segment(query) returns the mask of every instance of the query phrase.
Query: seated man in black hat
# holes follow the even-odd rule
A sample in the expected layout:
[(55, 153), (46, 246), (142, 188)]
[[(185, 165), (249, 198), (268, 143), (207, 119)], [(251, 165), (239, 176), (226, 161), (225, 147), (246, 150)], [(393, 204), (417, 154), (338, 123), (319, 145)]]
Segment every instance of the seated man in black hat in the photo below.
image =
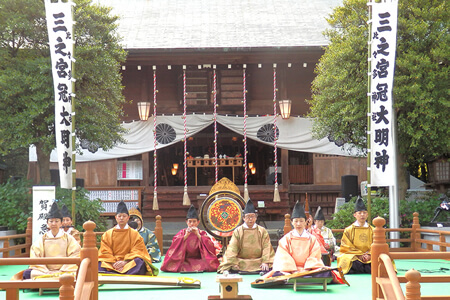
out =
[(151, 256), (152, 262), (161, 262), (161, 255), (160, 250), (155, 234), (148, 228), (144, 227), (144, 223), (142, 215), (139, 209), (136, 207), (129, 210), (130, 215), (130, 219), (129, 226), (137, 230), (143, 239), (149, 254)]
[(325, 244), (325, 248), (330, 251), (331, 251), (332, 255), (335, 251), (336, 244), (336, 240), (330, 228), (324, 226), (325, 222), (325, 218), (321, 208), (319, 205), (314, 218), (314, 227), (321, 231), (320, 232), (324, 240)]
[(75, 229), (72, 223), (72, 217), (67, 207), (63, 204), (61, 208), (61, 212), (63, 217), (62, 222), (62, 229), (66, 232), (71, 235), (76, 239), (79, 244), (81, 244), (80, 233), (77, 229)]
[(293, 209), (291, 220), (294, 229), (288, 233), (279, 240), (278, 247), (274, 258), (273, 269), (270, 273), (266, 274), (265, 277), (278, 276), (276, 275), (285, 274), (308, 271), (320, 269), (325, 267), (322, 261), (321, 248), (319, 243), (315, 237), (306, 230), (306, 215), (303, 206), (297, 201)]
[(244, 210), (244, 224), (243, 224), (235, 229), (223, 259), (223, 261), (219, 267), (219, 272), (230, 270), (234, 271), (257, 272), (261, 271), (266, 272), (272, 267), (273, 260), (275, 253), (272, 246), (268, 232), (265, 228), (256, 224), (257, 215), (252, 201), (249, 198)]
[[(63, 216), (56, 202), (54, 202), (47, 216), (47, 225), (49, 229), (42, 237), (33, 244), (30, 250), (30, 258), (55, 257), (79, 257), (80, 253), (80, 246), (73, 236), (65, 232), (61, 228)], [(77, 265), (53, 265), (30, 265), (29, 269), (25, 270), (23, 273), (23, 279), (28, 279), (43, 275), (47, 275), (62, 272), (75, 272), (77, 269)]]
[(158, 275), (159, 270), (153, 266), (145, 245), (143, 239), (136, 230), (132, 229), (128, 224), (130, 216), (126, 204), (122, 201), (118, 204), (116, 216), (117, 225), (104, 233), (101, 239), (101, 245), (99, 251), (99, 272), (106, 273), (116, 273), (134, 275), (150, 275), (154, 276)]
[(338, 266), (341, 267), (344, 274), (365, 273), (371, 273), (371, 246), (373, 239), (373, 229), (366, 221), (368, 217), (368, 211), (362, 199), (359, 196), (355, 205), (355, 211), (353, 215), (356, 220), (352, 225), (345, 228), (341, 242), (340, 250), (340, 254), (337, 259)]
[(191, 205), (188, 211), (186, 219), (187, 228), (180, 230), (173, 238), (172, 243), (165, 256), (164, 261), (161, 267), (161, 270), (167, 272), (215, 272), (218, 266), (220, 265), (215, 253), (215, 248), (213, 243), (205, 231), (201, 230), (197, 227), (199, 223), (199, 219), (197, 211), (193, 205)]

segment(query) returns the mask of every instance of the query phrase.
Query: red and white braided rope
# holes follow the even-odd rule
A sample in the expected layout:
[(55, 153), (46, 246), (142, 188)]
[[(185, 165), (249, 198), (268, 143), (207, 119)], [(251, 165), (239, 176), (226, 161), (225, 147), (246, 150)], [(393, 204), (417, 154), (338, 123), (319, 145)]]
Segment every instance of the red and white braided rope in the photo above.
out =
[(247, 154), (247, 115), (246, 88), (246, 69), (244, 66), (243, 71), (243, 103), (244, 123), (243, 131), (244, 137), (244, 141), (243, 139), (244, 145), (244, 167), (245, 165), (244, 172), (244, 176), (245, 180), (244, 183), (247, 184), (248, 179), (248, 175)]
[(156, 118), (157, 108), (157, 100), (156, 96), (157, 92), (156, 87), (156, 70), (154, 70), (153, 73), (153, 100), (154, 104), (153, 119), (154, 119), (153, 126), (154, 150), (154, 192), (156, 195), (157, 191), (157, 149), (156, 130), (156, 124), (157, 116)]
[(187, 187), (187, 140), (186, 113), (186, 70), (183, 70), (183, 112), (184, 132), (184, 183), (186, 189)]
[(273, 126), (274, 132), (274, 172), (275, 172), (274, 176), (275, 185), (277, 185), (277, 164), (278, 166), (277, 157), (277, 126), (276, 122), (277, 118), (277, 102), (276, 104), (277, 96), (277, 85), (276, 70), (276, 66), (274, 66), (273, 73), (273, 100), (274, 118), (274, 122)]
[(215, 182), (219, 181), (218, 180), (218, 164), (217, 160), (218, 152), (217, 147), (218, 149), (217, 142), (218, 144), (217, 137), (217, 76), (216, 71), (214, 68), (213, 75), (213, 89), (214, 109), (214, 140), (215, 160)]

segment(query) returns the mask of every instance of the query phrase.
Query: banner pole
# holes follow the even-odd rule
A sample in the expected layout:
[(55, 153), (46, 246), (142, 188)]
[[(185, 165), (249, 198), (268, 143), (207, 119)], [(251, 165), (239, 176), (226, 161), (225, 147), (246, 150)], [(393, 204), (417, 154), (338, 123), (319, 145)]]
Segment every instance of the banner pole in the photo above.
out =
[[(71, 101), (72, 109), (72, 211), (72, 221), (74, 227), (76, 223), (76, 207), (75, 203), (76, 197), (76, 149), (75, 120), (75, 79), (74, 81), (75, 75), (75, 61), (71, 60), (72, 70), (72, 79), (73, 79), (71, 83), (72, 87), (72, 98), (71, 96), (72, 102)], [(71, 5), (72, 20), (74, 20), (74, 9)], [(74, 42), (73, 46), (73, 50), (72, 57), (75, 57), (75, 42)], [(74, 29), (71, 36), (74, 37)], [(73, 37), (73, 41), (76, 40)]]
[(368, 37), (368, 70), (367, 77), (368, 81), (367, 104), (367, 133), (366, 131), (367, 137), (367, 199), (368, 219), (369, 225), (372, 221), (371, 214), (371, 68), (371, 46), (372, 16), (372, 8), (371, 4), (372, 0), (369, 0), (368, 11), (368, 21), (369, 29), (368, 27), (369, 32)]

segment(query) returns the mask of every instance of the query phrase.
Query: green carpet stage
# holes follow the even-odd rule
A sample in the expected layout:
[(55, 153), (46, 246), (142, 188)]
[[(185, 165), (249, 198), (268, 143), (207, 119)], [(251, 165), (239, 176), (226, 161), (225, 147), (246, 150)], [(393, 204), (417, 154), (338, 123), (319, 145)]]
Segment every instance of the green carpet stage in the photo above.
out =
[[(261, 289), (251, 288), (250, 283), (260, 276), (254, 275), (245, 275), (239, 285), (239, 295), (251, 295), (255, 300), (278, 299), (297, 299), (308, 296), (313, 300), (361, 299), (371, 299), (371, 275), (347, 275), (346, 279), (352, 286), (329, 284), (326, 292), (322, 290), (321, 286), (302, 286), (296, 293), (291, 286)], [(158, 300), (175, 299), (179, 300), (200, 299), (206, 299), (210, 295), (219, 295), (219, 284), (215, 281), (217, 274), (213, 273), (185, 274), (159, 272), (161, 276), (188, 277), (199, 279), (201, 283), (201, 289), (188, 289), (177, 287), (163, 287), (153, 286), (145, 287), (141, 285), (104, 285), (99, 288), (99, 300), (122, 300), (153, 299)], [(443, 260), (397, 260), (396, 265), (400, 276), (413, 267), (424, 275), (450, 275), (450, 262)], [(450, 295), (450, 289), (447, 283), (421, 283), (421, 289), (422, 295)], [(45, 291), (41, 297), (37, 291), (20, 291), (20, 299), (58, 299), (57, 291)], [(23, 269), (24, 266), (0, 266), (0, 280), (9, 280), (13, 274)], [(0, 291), (0, 300), (4, 300), (6, 296), (4, 291)], [(162, 264), (155, 264), (158, 268)], [(405, 284), (401, 284), (404, 291)]]

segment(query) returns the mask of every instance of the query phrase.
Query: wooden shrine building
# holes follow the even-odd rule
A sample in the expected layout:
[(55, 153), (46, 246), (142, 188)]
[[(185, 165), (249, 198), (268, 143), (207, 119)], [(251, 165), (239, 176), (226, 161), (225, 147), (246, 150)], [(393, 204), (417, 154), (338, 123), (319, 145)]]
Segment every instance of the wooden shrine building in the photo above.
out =
[[(145, 218), (152, 218), (157, 214), (164, 216), (165, 220), (183, 221), (187, 207), (182, 205), (184, 182), (184, 102), (186, 102), (187, 149), (187, 186), (191, 202), (199, 207), (215, 180), (215, 167), (211, 162), (215, 156), (215, 130), (217, 135), (218, 177), (226, 177), (235, 182), (242, 194), (245, 181), (245, 168), (252, 164), (254, 168), (246, 170), (250, 199), (260, 202), (260, 212), (271, 220), (282, 220), (284, 214), (290, 212), (296, 200), (304, 201), (307, 192), (312, 214), (320, 204), (328, 217), (334, 212), (336, 198), (341, 196), (341, 176), (356, 175), (359, 183), (366, 179), (366, 159), (353, 157), (327, 139), (318, 141), (311, 136), (312, 120), (305, 117), (308, 113), (314, 70), (328, 43), (322, 33), (328, 26), (325, 18), (343, 1), (337, 0), (294, 1), (290, 0), (212, 1), (195, 0), (191, 1), (173, 0), (146, 1), (96, 0), (99, 4), (112, 7), (112, 13), (120, 16), (118, 34), (122, 36), (124, 48), (128, 53), (126, 62), (122, 67), (124, 94), (127, 102), (124, 106), (123, 126), (129, 129), (127, 145), (120, 145), (108, 152), (97, 149), (85, 150), (83, 155), (77, 157), (77, 178), (84, 178), (84, 187), (108, 198), (118, 190), (126, 194), (131, 189), (136, 192)], [(279, 100), (291, 100), (290, 118), (277, 117), (278, 136), (277, 155), (278, 180), (281, 202), (273, 203), (274, 179), (274, 98), (278, 115), (280, 113)], [(154, 149), (153, 129), (157, 134), (157, 190), (159, 211), (152, 210), (154, 190)], [(139, 120), (137, 102), (148, 102), (151, 106), (148, 121)], [(247, 111), (247, 166), (244, 166), (244, 103)], [(157, 102), (156, 123), (153, 118), (154, 96)], [(213, 125), (215, 107), (217, 123)], [(52, 168), (57, 169), (56, 161), (52, 161)]]

